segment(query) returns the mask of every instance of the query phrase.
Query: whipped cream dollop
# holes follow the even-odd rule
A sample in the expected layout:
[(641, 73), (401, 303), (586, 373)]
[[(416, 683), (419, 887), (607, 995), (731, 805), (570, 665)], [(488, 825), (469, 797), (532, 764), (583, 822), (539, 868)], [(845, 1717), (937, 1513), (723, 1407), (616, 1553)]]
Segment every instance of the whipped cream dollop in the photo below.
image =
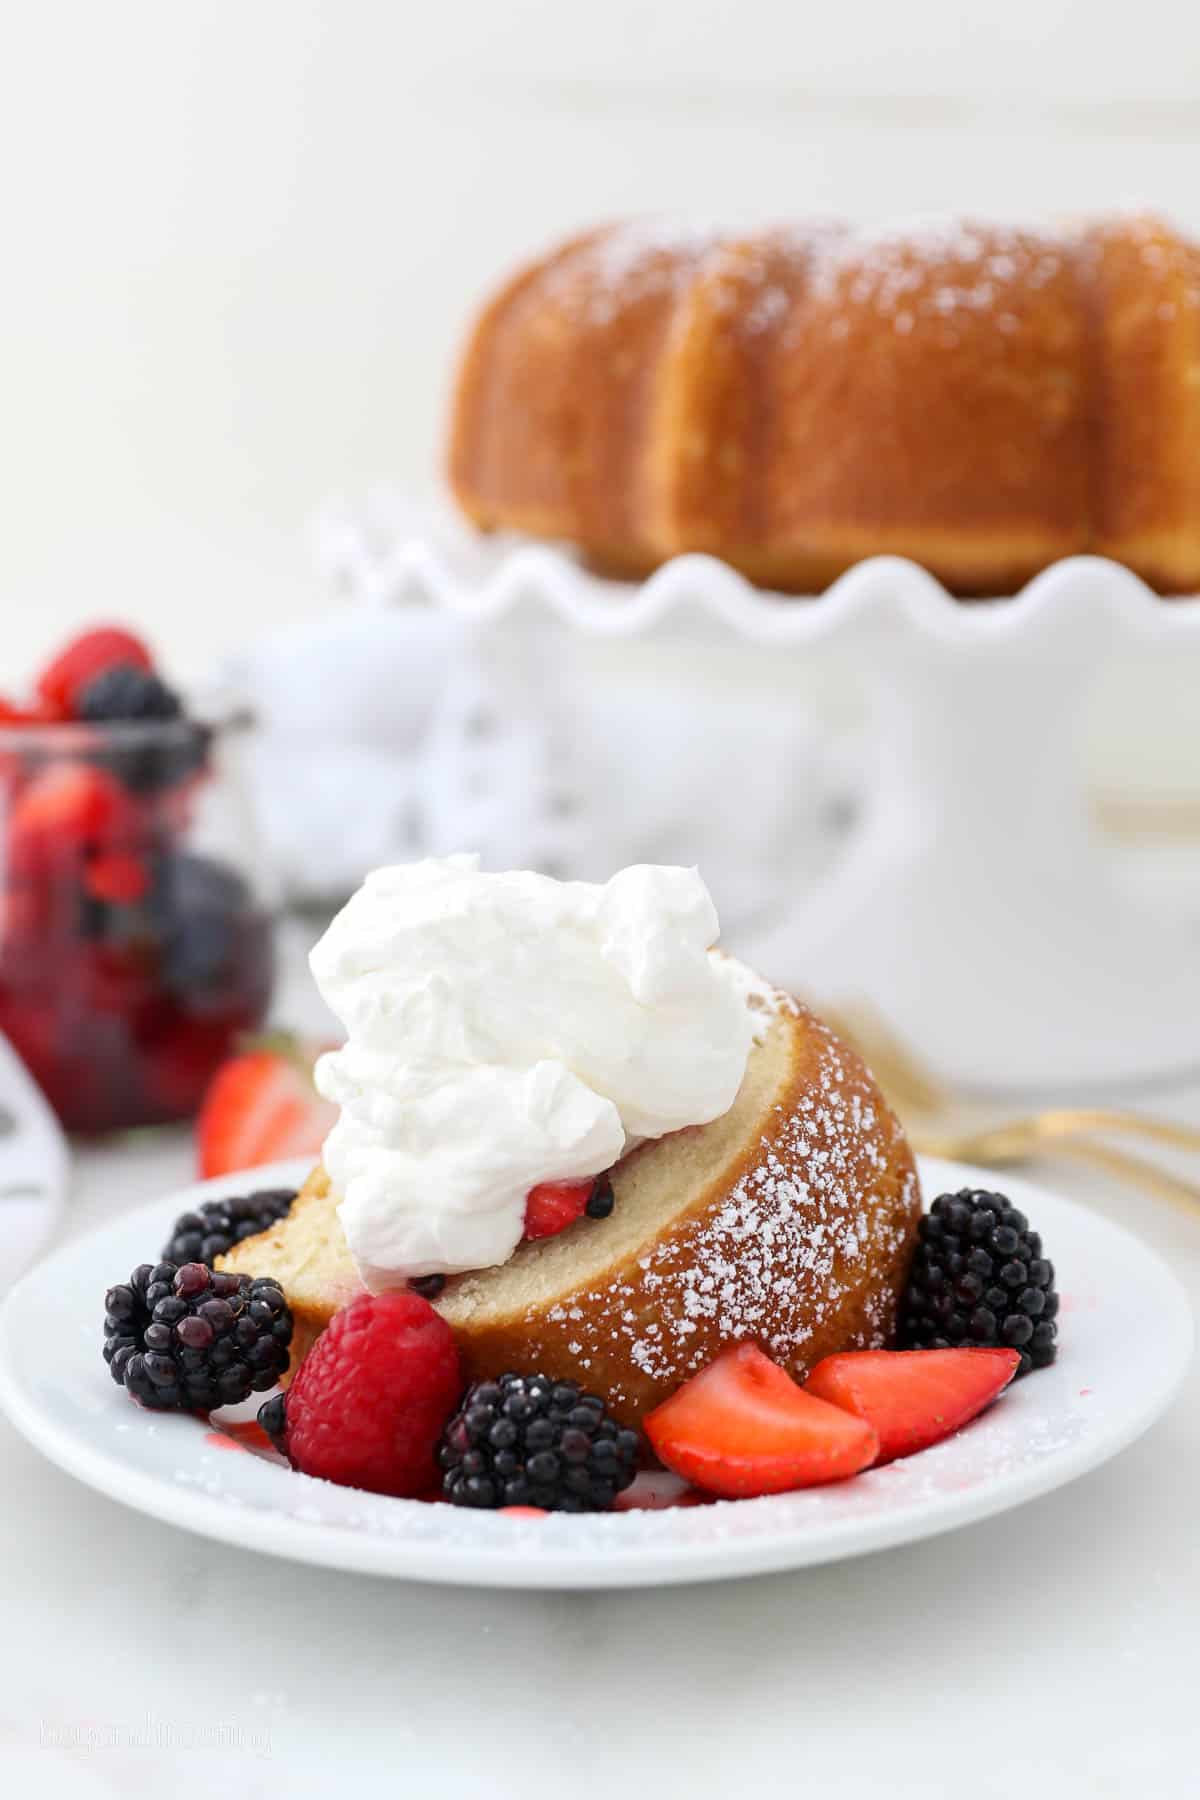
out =
[(348, 1042), (316, 1064), (317, 1089), (342, 1109), (323, 1151), (348, 1245), (365, 1285), (377, 1291), (418, 1275), (483, 1268), (506, 1261), (522, 1238), (526, 1194), (541, 1181), (593, 1177), (616, 1162), (630, 1143), (712, 1120), (730, 1109), (742, 1081), (755, 1030), (744, 966), (709, 952), (720, 929), (712, 899), (695, 869), (631, 866), (603, 885), (559, 881), (531, 872), (485, 873), (471, 854), (375, 870), (332, 922), (309, 959), (320, 992), (347, 1030)]

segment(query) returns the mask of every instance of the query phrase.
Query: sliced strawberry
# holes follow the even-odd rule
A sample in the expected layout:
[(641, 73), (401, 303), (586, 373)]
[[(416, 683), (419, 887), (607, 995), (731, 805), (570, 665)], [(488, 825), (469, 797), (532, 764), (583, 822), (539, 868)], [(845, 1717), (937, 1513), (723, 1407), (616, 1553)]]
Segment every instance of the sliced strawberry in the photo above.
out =
[(39, 697), (28, 703), (19, 703), (0, 697), (0, 726), (21, 726), (60, 723), (65, 719), (61, 708)]
[(312, 1057), (265, 1047), (234, 1057), (219, 1069), (206, 1092), (196, 1128), (200, 1174), (206, 1178), (294, 1156), (318, 1154), (337, 1117), (337, 1108), (317, 1095), (311, 1080)]
[(39, 709), (21, 705), (0, 695), (0, 726), (44, 722), (44, 716)]
[[(53, 888), (47, 891), (49, 884), (35, 880), (17, 879), (0, 896), (0, 936), (5, 964), (20, 963), (27, 973), (30, 966), (28, 959), (30, 948), (29, 941), (43, 936), (53, 915)], [(44, 954), (43, 947), (34, 954)]]
[(49, 764), (28, 783), (16, 800), (11, 815), (11, 834), (14, 845), (72, 854), (86, 843), (98, 843), (130, 836), (139, 828), (140, 820), (136, 805), (124, 787), (109, 772), (84, 763), (58, 762)]
[(121, 851), (110, 851), (91, 857), (85, 867), (83, 879), (85, 888), (93, 898), (112, 904), (132, 905), (144, 897), (149, 888), (150, 876), (144, 862), (133, 853)]
[(644, 1470), (638, 1474), (632, 1486), (618, 1493), (613, 1503), (613, 1511), (659, 1511), (690, 1507), (709, 1503), (710, 1496), (701, 1493), (670, 1471)]
[(750, 1342), (731, 1346), (644, 1419), (643, 1427), (657, 1456), (667, 1467), (705, 1491), (727, 1498), (751, 1497), (840, 1480), (868, 1466), (876, 1457), (879, 1438), (868, 1423), (801, 1390), (788, 1374)]
[(999, 1395), (1015, 1376), (1020, 1359), (1018, 1350), (1005, 1348), (958, 1348), (941, 1350), (847, 1352), (822, 1359), (808, 1376), (803, 1391), (865, 1420), (878, 1434), (880, 1464), (918, 1452), (957, 1431)]
[(535, 1186), (527, 1196), (524, 1224), (525, 1239), (537, 1239), (556, 1235), (583, 1215), (595, 1184), (591, 1178), (581, 1181), (546, 1182)]
[(119, 664), (129, 664), (148, 671), (154, 667), (151, 653), (140, 639), (121, 627), (103, 626), (85, 632), (68, 644), (43, 671), (36, 684), (39, 696), (60, 717), (74, 717), (77, 697), (84, 687), (99, 674)]

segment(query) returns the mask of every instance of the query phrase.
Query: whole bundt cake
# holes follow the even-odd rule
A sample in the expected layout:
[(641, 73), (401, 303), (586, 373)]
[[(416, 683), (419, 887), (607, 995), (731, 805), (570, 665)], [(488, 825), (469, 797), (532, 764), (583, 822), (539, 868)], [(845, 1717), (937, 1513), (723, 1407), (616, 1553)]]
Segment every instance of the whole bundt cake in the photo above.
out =
[(711, 552), (766, 588), (815, 592), (860, 558), (882, 552), (913, 557), (960, 595), (1010, 592), (1058, 557), (1088, 551), (1121, 560), (1164, 594), (1200, 589), (1200, 249), (1158, 220), (1138, 215), (1052, 232), (963, 221), (868, 233), (838, 224), (728, 233), (621, 224), (576, 237), (515, 275), (484, 308), (464, 352), (453, 411), (448, 464), (457, 501), (475, 524), (571, 542), (605, 571), (637, 577), (683, 551)]

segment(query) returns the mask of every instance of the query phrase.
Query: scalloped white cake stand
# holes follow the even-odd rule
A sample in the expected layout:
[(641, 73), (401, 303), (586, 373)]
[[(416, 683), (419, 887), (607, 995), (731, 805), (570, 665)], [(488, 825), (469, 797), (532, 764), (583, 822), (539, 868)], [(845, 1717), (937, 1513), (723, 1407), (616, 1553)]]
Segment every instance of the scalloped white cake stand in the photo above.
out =
[[(1200, 933), (1152, 919), (1124, 890), (1090, 821), (1073, 748), (1079, 713), (1101, 665), (1150, 645), (1169, 658), (1200, 652), (1200, 601), (1162, 601), (1125, 569), (1099, 558), (1071, 558), (1044, 572), (1014, 599), (963, 605), (921, 568), (897, 558), (870, 559), (816, 599), (786, 599), (756, 592), (726, 566), (705, 556), (680, 557), (641, 586), (600, 580), (558, 550), (460, 536), (446, 526), (379, 541), (345, 518), (325, 529), (325, 563), (343, 588), (376, 605), (422, 597), (493, 630), (524, 614), (594, 638), (685, 639), (703, 629), (725, 643), (757, 646), (776, 678), (782, 657), (848, 674), (870, 693), (873, 777), (864, 814), (839, 867), (815, 892), (782, 901), (736, 948), (775, 979), (819, 1000), (869, 999), (937, 1071), (960, 1085), (986, 1090), (1074, 1090), (1167, 1077), (1200, 1068)], [(763, 757), (762, 785), (787, 784), (791, 771)]]

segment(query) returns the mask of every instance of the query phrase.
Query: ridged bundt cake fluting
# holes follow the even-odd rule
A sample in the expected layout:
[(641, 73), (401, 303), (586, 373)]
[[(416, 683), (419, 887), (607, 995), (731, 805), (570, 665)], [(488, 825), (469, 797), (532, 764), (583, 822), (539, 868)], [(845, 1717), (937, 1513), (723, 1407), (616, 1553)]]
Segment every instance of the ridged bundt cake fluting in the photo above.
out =
[(568, 541), (612, 573), (640, 576), (681, 551), (712, 552), (764, 587), (814, 593), (863, 556), (888, 552), (913, 557), (961, 595), (1010, 592), (1058, 557), (1087, 551), (1119, 559), (1164, 593), (1200, 590), (1200, 250), (1155, 219), (1133, 216), (1054, 233), (963, 222), (870, 234), (835, 225), (733, 235), (635, 225), (603, 228), (566, 243), (507, 282), (479, 318), (462, 363), (451, 430), (450, 477), (459, 503), (475, 524)]

